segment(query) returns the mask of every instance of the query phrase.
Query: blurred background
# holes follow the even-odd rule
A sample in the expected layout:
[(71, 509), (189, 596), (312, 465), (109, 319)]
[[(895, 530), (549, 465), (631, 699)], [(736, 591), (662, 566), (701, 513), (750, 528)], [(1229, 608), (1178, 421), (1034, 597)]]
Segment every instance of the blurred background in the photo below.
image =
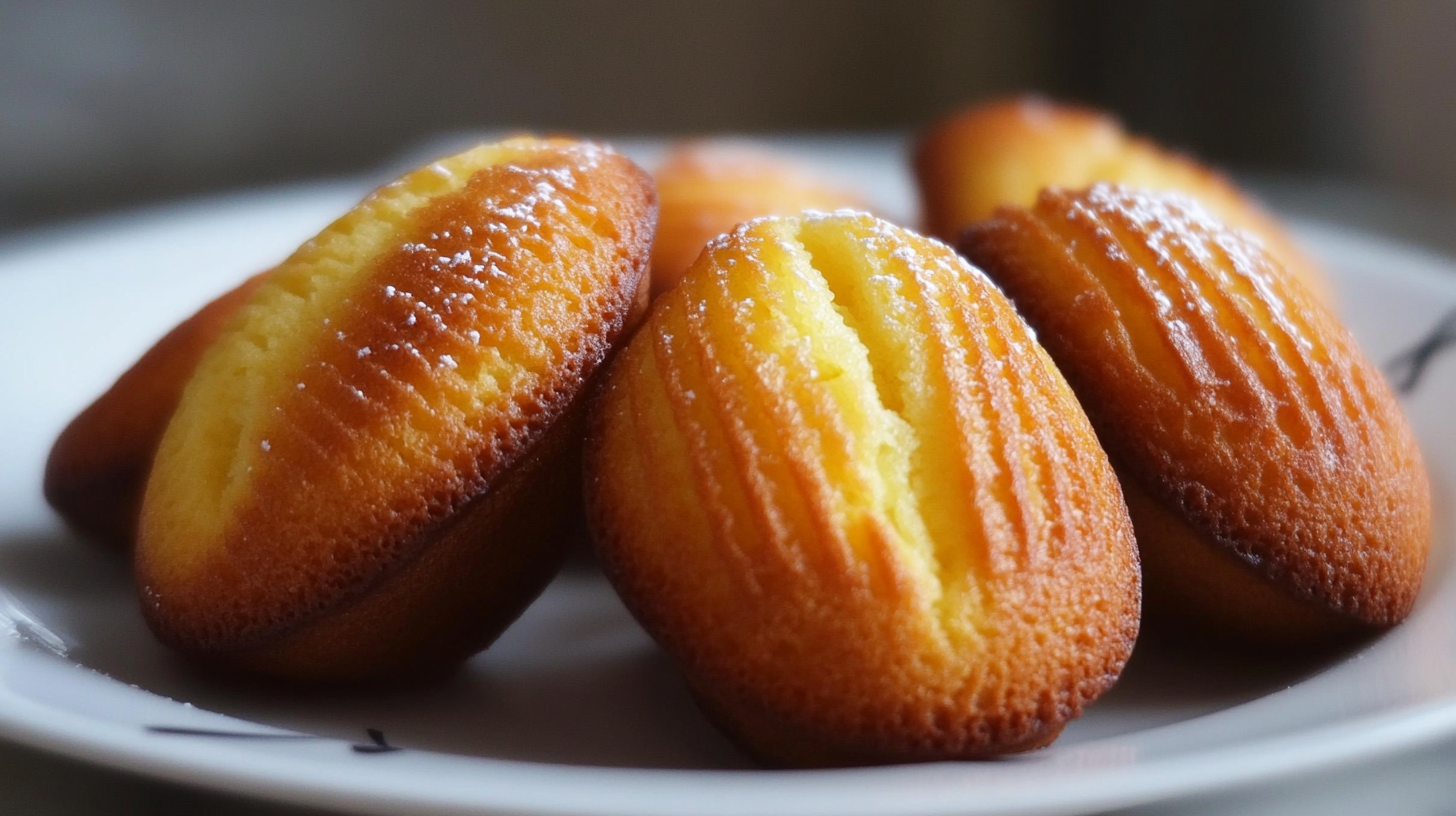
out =
[(1310, 210), (1363, 207), (1399, 231), (1441, 246), (1456, 229), (1456, 3), (1449, 0), (1071, 0), (718, 2), (539, 0), (532, 2), (265, 0), (243, 4), (173, 0), (0, 0), (0, 233), (64, 218), (209, 191), (368, 171), (438, 132), (513, 127), (610, 135), (866, 131), (909, 133), (959, 104), (1026, 90), (1112, 109), (1131, 127), (1250, 177), (1275, 203)]

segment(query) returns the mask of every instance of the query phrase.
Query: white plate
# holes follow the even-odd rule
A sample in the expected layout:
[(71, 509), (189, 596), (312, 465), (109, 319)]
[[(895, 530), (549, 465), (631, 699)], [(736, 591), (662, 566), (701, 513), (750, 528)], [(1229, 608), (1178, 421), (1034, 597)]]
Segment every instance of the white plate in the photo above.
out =
[[(1421, 436), (1436, 492), (1438, 535), (1426, 586), (1412, 620), (1379, 639), (1315, 659), (1262, 661), (1171, 649), (1139, 650), (1120, 685), (1047, 750), (1005, 761), (808, 772), (756, 771), (699, 717), (670, 665), (630, 619), (588, 563), (567, 572), (500, 642), (445, 685), (411, 692), (348, 695), (289, 692), (200, 675), (155, 644), (136, 613), (126, 564), (67, 533), (40, 499), (43, 456), (62, 425), (155, 338), (206, 298), (274, 261), (358, 197), (361, 186), (341, 182), (202, 201), (10, 241), (0, 249), (0, 624), (15, 636), (0, 639), (0, 734), (8, 739), (148, 775), (296, 802), (368, 812), (689, 816), (776, 814), (855, 816), (1077, 813), (1258, 781), (1389, 753), (1456, 733), (1456, 606), (1449, 516), (1456, 465), (1456, 434), (1445, 413), (1456, 403), (1456, 361), (1437, 356), (1406, 405)], [(1456, 263), (1309, 224), (1299, 234), (1334, 269), (1350, 324), (1377, 360), (1387, 360), (1422, 340), (1456, 300)], [(859, 154), (841, 144), (892, 212), (908, 199), (893, 153), (872, 142)], [(263, 738), (176, 733), (186, 729), (273, 735)], [(378, 752), (368, 728), (402, 751)]]

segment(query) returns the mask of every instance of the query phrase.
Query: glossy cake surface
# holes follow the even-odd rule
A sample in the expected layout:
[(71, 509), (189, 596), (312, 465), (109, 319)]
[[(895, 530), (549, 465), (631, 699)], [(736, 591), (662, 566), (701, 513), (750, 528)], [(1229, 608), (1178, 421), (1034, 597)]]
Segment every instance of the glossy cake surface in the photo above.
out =
[(1334, 295), (1324, 271), (1298, 247), (1277, 221), (1221, 174), (1187, 156), (1166, 150), (1149, 140), (1128, 135), (1114, 117), (1101, 111), (1054, 103), (1038, 97), (1020, 97), (972, 107), (939, 121), (922, 135), (913, 158), (928, 232), (953, 243), (968, 224), (987, 218), (1002, 205), (1031, 207), (1042, 189), (1050, 187), (1084, 188), (1098, 181), (1156, 190), (1178, 191), (1194, 197), (1226, 223), (1253, 232), (1288, 271), (1328, 302)]
[(448, 662), (484, 645), (540, 590), (556, 565), (550, 535), (571, 504), (580, 397), (587, 381), (645, 303), (645, 272), (656, 203), (646, 174), (612, 151), (587, 143), (517, 139), (474, 149), (423, 168), (376, 192), (280, 265), (201, 362), (161, 446), (143, 507), (138, 571), (147, 619), (162, 638), (177, 647), (281, 675), (338, 679), (411, 673), (418, 663)]
[(1114, 476), (1070, 390), (1001, 295), (945, 246), (861, 213), (758, 219), (713, 242), (612, 366), (597, 402), (587, 445), (587, 512), (605, 569), (629, 608), (678, 661), (707, 713), (749, 751), (773, 764), (805, 766), (979, 757), (1042, 746), (1114, 681), (1130, 651), (1138, 626), (1139, 582), (1131, 530)]
[(1072, 383), (1123, 479), (1147, 570), (1147, 592), (1231, 632), (1277, 639), (1321, 636), (1351, 627), (1392, 625), (1407, 615), (1419, 590), (1430, 533), (1430, 490), (1413, 434), (1379, 372), (1331, 313), (1303, 287), (1293, 284), (1259, 243), (1225, 226), (1192, 198), (1097, 184), (1084, 192), (1045, 191), (1032, 209), (1008, 208), (966, 232), (961, 249), (1004, 288)]

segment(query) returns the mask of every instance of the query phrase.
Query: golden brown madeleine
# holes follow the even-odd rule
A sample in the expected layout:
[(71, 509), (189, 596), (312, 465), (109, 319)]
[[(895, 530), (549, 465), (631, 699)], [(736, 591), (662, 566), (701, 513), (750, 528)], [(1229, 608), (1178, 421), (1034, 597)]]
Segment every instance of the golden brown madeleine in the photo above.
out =
[(1139, 627), (1139, 581), (1135, 545), (1115, 477), (1070, 389), (1001, 294), (946, 246), (861, 213), (754, 220), (709, 245), (678, 288), (659, 299), (647, 323), (611, 367), (593, 408), (586, 463), (588, 518), (605, 570), (629, 608), (676, 660), (708, 714), (749, 751), (775, 765), (812, 766), (982, 757), (1043, 746), (1117, 679)]
[(654, 298), (677, 285), (684, 272), (711, 239), (752, 218), (770, 215), (793, 215), (805, 210), (868, 209), (862, 196), (837, 187), (785, 157), (738, 142), (690, 142), (673, 150), (654, 174), (661, 202), (660, 216), (652, 253), (652, 294)]
[(1054, 103), (1030, 96), (985, 103), (959, 112), (932, 126), (920, 139), (913, 157), (928, 233), (952, 242), (967, 225), (988, 217), (1001, 205), (1032, 206), (1043, 187), (1081, 188), (1102, 180), (1157, 190), (1177, 190), (1193, 196), (1229, 224), (1253, 231), (1282, 264), (1328, 303), (1333, 299), (1332, 287), (1320, 267), (1297, 247), (1277, 221), (1223, 176), (1185, 156), (1165, 151), (1150, 141), (1127, 135), (1115, 118), (1099, 111)]
[(240, 305), (260, 286), (267, 273), (259, 273), (212, 301), (161, 338), (101, 396), (73, 420), (59, 436), (48, 457), (43, 484), (45, 499), (75, 530), (120, 550), (130, 550), (134, 544), (143, 491), (156, 448), (199, 359)]
[(912, 158), (921, 196), (922, 214), (928, 234), (953, 241), (966, 226), (990, 216), (997, 207), (1009, 204), (1029, 206), (1046, 186), (1084, 186), (1118, 169), (1128, 141), (1116, 119), (1094, 110), (1056, 104), (1039, 97), (1026, 96), (972, 106), (937, 122), (920, 136)]
[(1072, 384), (1121, 476), (1143, 555), (1150, 621), (1158, 605), (1203, 619), (1223, 633), (1269, 639), (1320, 638), (1354, 628), (1391, 626), (1407, 616), (1420, 586), (1430, 531), (1430, 488), (1413, 435), (1377, 369), (1365, 358), (1348, 332), (1309, 292), (1279, 273), (1271, 255), (1241, 232), (1226, 227), (1190, 198), (1099, 184), (1084, 192), (1044, 191), (1034, 209), (1008, 208), (966, 231), (961, 249), (1005, 289)]
[(555, 533), (578, 499), (582, 395), (589, 379), (646, 304), (646, 268), (656, 204), (649, 177), (629, 161), (600, 146), (561, 140), (512, 139), (442, 160), (382, 188), (303, 246), (269, 277), (203, 358), (161, 443), (143, 503), (136, 565), (146, 619), (161, 639), (184, 652), (265, 674), (315, 681), (373, 680), (443, 670), (493, 640), (544, 586), (559, 564), (561, 543)]

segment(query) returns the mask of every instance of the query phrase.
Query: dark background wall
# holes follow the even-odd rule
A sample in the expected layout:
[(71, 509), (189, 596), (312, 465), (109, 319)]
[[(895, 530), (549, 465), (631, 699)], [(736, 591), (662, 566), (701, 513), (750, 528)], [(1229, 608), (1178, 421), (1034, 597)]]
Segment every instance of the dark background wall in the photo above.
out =
[(537, 1), (525, 2), (291, 0), (233, 3), (170, 0), (0, 1), (0, 229), (195, 192), (366, 169), (435, 131), (510, 127), (615, 134), (913, 129), (959, 103), (1029, 89), (1115, 109), (1133, 128), (1237, 168), (1336, 177), (1456, 202), (1456, 4), (1447, 0), (1197, 0), (1183, 3), (1130, 0), (743, 2), (738, 3)]

